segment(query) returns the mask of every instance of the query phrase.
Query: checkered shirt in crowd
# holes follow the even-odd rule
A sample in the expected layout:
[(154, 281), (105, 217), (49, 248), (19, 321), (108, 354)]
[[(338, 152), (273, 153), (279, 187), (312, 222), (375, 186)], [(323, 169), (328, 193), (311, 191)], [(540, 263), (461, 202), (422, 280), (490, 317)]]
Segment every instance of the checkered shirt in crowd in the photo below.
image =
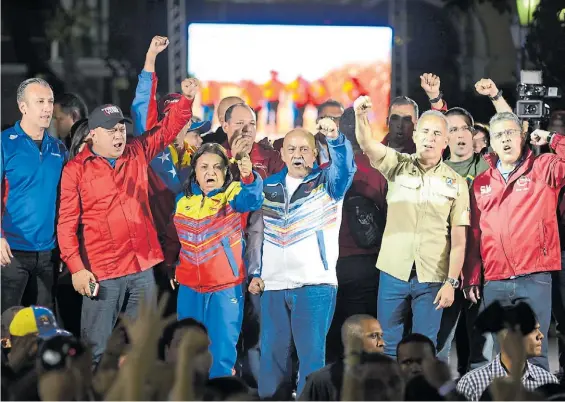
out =
[[(499, 353), (492, 362), (483, 367), (474, 370), (468, 373), (461, 378), (457, 385), (457, 391), (465, 397), (469, 401), (479, 401), (482, 395), (495, 378), (504, 377), (508, 375), (501, 362)], [(559, 383), (558, 379), (552, 374), (544, 369), (527, 362), (525, 373), (522, 377), (522, 384), (527, 390), (532, 391), (541, 386), (550, 383)]]

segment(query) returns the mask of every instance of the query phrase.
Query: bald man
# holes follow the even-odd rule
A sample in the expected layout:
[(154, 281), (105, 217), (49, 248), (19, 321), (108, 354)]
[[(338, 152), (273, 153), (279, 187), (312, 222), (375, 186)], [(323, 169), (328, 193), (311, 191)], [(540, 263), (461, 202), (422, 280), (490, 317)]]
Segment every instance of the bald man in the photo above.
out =
[[(341, 391), (343, 380), (344, 363), (341, 358), (338, 362), (332, 363), (313, 373), (307, 377), (305, 387), (299, 399), (305, 401), (337, 401), (341, 400)], [(342, 342), (345, 344), (347, 339), (351, 336), (353, 336), (362, 342), (364, 352), (369, 353), (383, 353), (384, 348), (383, 333), (381, 326), (378, 320), (371, 316), (366, 314), (357, 314), (346, 319), (341, 329)], [(345, 355), (349, 352), (346, 348)]]
[(222, 144), (227, 141), (227, 136), (223, 128), (225, 121), (225, 116), (226, 112), (232, 105), (244, 103), (244, 100), (239, 97), (235, 96), (228, 96), (230, 97), (223, 98), (218, 105), (217, 110), (217, 117), (220, 125), (216, 131), (207, 135), (203, 137), (203, 143), (215, 143)]
[(307, 375), (325, 366), (325, 340), (333, 315), (335, 304), (337, 281), (335, 267), (338, 256), (338, 240), (343, 198), (350, 185), (356, 169), (351, 143), (338, 130), (335, 122), (330, 119), (321, 119), (317, 129), (326, 136), (332, 163), (321, 168), (315, 163), (317, 154), (314, 135), (303, 129), (294, 129), (286, 135), (282, 151), (282, 158), (286, 166), (282, 171), (267, 178), (264, 183), (265, 202), (262, 208), (264, 229), (264, 235), (261, 264), (252, 274), (249, 292), (256, 294), (263, 292), (261, 299), (261, 368), (259, 376), (259, 395), (261, 399), (289, 400), (292, 392), (291, 379), (291, 343), (295, 346), (299, 360), (300, 372), (297, 394), (301, 394)]

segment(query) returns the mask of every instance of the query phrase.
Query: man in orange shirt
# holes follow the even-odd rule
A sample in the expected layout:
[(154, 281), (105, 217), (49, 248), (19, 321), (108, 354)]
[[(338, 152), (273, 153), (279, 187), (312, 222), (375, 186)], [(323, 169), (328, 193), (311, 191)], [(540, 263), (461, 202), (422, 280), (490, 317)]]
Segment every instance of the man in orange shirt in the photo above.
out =
[(303, 77), (299, 75), (294, 81), (287, 85), (286, 89), (290, 92), (293, 102), (294, 127), (303, 127), (303, 118), (305, 110), (309, 100), (309, 84)]
[(278, 72), (273, 70), (270, 73), (272, 78), (263, 85), (263, 94), (264, 98), (267, 102), (267, 126), (272, 122), (271, 117), (271, 111), (274, 115), (274, 123), (276, 127), (278, 122), (277, 117), (281, 94), (284, 88), (284, 84), (278, 80)]

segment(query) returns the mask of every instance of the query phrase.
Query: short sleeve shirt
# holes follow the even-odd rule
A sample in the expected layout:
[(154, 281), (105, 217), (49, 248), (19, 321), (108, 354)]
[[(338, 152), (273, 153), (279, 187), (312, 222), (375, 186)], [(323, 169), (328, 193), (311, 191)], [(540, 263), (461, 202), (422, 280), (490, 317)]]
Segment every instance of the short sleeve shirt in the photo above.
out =
[(415, 155), (402, 154), (388, 147), (385, 157), (379, 162), (371, 161), (372, 165), (382, 173), (388, 182), (387, 205), (388, 203), (387, 221), (377, 265), (380, 270), (400, 280), (408, 281), (414, 264), (419, 282), (443, 282), (448, 275), (451, 240), (451, 228), (457, 226), (468, 226), (470, 222), (469, 195), (467, 181), (441, 160), (435, 167), (425, 171), (421, 168)]

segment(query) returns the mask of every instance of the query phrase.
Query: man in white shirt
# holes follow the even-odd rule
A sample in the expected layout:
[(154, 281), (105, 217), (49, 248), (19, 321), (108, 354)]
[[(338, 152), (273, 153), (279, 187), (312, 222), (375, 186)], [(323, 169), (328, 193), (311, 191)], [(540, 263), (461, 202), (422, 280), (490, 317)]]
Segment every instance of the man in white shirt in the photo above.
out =
[(325, 346), (326, 336), (333, 316), (337, 288), (336, 265), (339, 250), (338, 243), (343, 197), (350, 186), (356, 169), (351, 143), (338, 130), (335, 122), (330, 119), (322, 119), (318, 124), (318, 129), (327, 139), (331, 163), (321, 168), (314, 163), (318, 154), (313, 135), (304, 129), (295, 129), (285, 136), (282, 155), (286, 168), (264, 181), (265, 201), (262, 208), (264, 227), (262, 266), (254, 272), (249, 288), (250, 293), (257, 294), (264, 290), (261, 300), (261, 369), (259, 377), (259, 395), (261, 399), (290, 399), (292, 390), (291, 381), (291, 347), (293, 342), (297, 351), (300, 369), (297, 394), (301, 394), (307, 375), (325, 366)]

